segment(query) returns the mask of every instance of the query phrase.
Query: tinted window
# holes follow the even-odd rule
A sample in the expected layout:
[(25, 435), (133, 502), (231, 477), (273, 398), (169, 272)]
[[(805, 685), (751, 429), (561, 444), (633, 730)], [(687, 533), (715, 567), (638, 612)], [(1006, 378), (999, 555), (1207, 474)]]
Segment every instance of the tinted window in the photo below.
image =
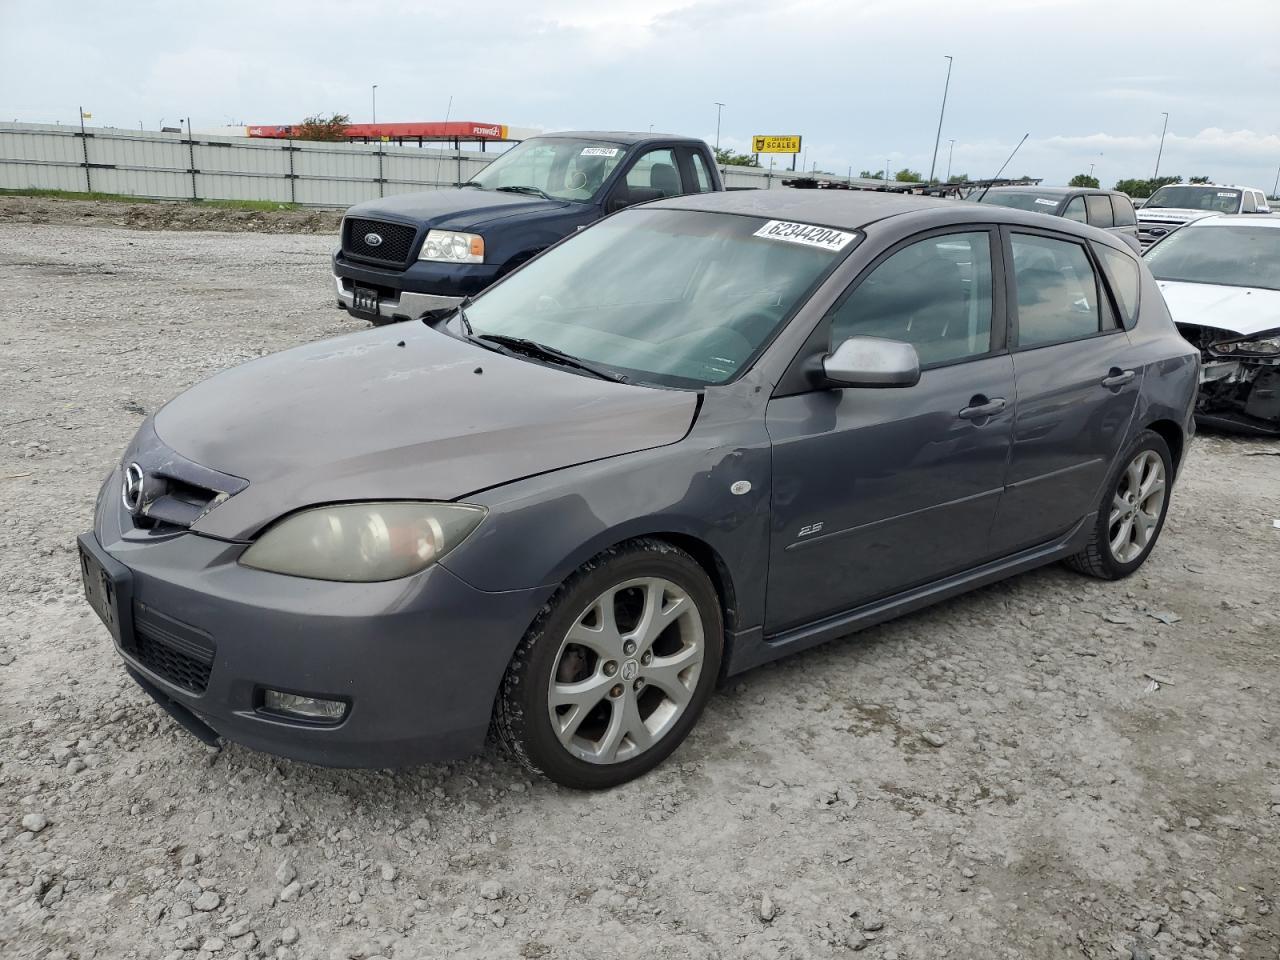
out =
[(700, 152), (696, 151), (691, 151), (692, 166), (696, 177), (696, 192), (708, 192), (712, 191), (712, 183), (703, 158)]
[(770, 223), (759, 217), (639, 208), (614, 215), (554, 247), (478, 297), (467, 312), (476, 334), (499, 334), (530, 339), (623, 374), (633, 381), (692, 388), (727, 381), (744, 368), (822, 277), (858, 242), (857, 234), (826, 230), (842, 239), (839, 244), (823, 246), (761, 235)]
[(1086, 199), (1088, 214), (1088, 222), (1092, 225), (1103, 228), (1114, 226), (1112, 208), (1108, 197), (1104, 195), (1088, 195)]
[(647, 195), (653, 191), (652, 198), (677, 196), (683, 193), (674, 151), (670, 149), (658, 149), (648, 151), (640, 156), (626, 175), (626, 183), (633, 196)]
[(1160, 187), (1144, 204), (1144, 209), (1175, 208), (1197, 209), (1225, 213), (1236, 213), (1240, 211), (1241, 197), (1240, 191), (1229, 189), (1224, 190), (1215, 186), (1189, 185), (1176, 185)]
[(1243, 195), (1243, 200), (1242, 213), (1252, 213), (1256, 212), (1257, 208), (1255, 196), (1252, 191), (1245, 191)]
[(1018, 346), (1024, 348), (1081, 338), (1095, 334), (1101, 329), (1096, 280), (1092, 267), (1083, 247), (1076, 243), (1036, 236), (1013, 233), (1011, 240), (1017, 291)]
[(908, 342), (915, 346), (922, 366), (986, 354), (991, 349), (992, 281), (989, 236), (985, 231), (932, 237), (904, 247), (877, 266), (832, 313), (832, 347), (852, 336), (872, 336)]
[(1140, 271), (1138, 265), (1134, 259), (1118, 251), (1099, 245), (1094, 245), (1094, 250), (1102, 264), (1117, 302), (1126, 329), (1132, 329), (1137, 320), (1140, 284)]
[(1112, 193), (1111, 200), (1113, 208), (1115, 225), (1124, 226), (1136, 224), (1136, 215), (1133, 205), (1127, 197)]
[(1083, 196), (1078, 196), (1071, 199), (1064, 211), (1062, 215), (1066, 218), (1082, 223), (1086, 223), (1085, 202)]

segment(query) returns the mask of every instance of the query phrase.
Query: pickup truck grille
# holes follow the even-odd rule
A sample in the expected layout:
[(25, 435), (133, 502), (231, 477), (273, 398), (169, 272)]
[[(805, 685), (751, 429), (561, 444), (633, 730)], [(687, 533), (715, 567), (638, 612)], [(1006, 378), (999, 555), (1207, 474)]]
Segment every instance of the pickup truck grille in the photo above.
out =
[(1183, 225), (1181, 221), (1162, 221), (1150, 220), (1144, 221), (1140, 220), (1138, 224), (1138, 238), (1141, 246), (1144, 250), (1159, 239)]
[[(360, 218), (347, 218), (343, 220), (342, 237), (342, 248), (345, 255), (356, 259), (403, 267), (408, 265), (417, 233), (416, 228), (407, 225)], [(369, 243), (373, 236), (381, 237), (380, 242)]]

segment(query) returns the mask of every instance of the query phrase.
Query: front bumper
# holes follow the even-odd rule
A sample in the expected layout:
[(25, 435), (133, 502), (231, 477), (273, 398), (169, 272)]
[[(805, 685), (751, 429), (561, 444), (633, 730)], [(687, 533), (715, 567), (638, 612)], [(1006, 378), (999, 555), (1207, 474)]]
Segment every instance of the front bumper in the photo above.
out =
[(1207, 354), (1203, 363), (1201, 381), (1195, 409), (1196, 420), (1199, 424), (1231, 432), (1280, 437), (1280, 361), (1267, 359), (1223, 359)]
[[(109, 495), (100, 507), (97, 532), (81, 535), (80, 544), (116, 581), (118, 652), (141, 685), (193, 733), (192, 719), (222, 737), (268, 753), (328, 766), (387, 767), (469, 756), (483, 745), (497, 688), (514, 648), (543, 601), (542, 590), (489, 593), (475, 589), (439, 565), (404, 580), (366, 584), (329, 583), (255, 571), (236, 562), (244, 546), (189, 533), (139, 540), (123, 535)], [(262, 700), (266, 688), (344, 701), (350, 706), (337, 724), (320, 724), (264, 712)]]
[(333, 256), (333, 277), (337, 305), (354, 315), (369, 318), (371, 314), (356, 308), (354, 288), (359, 286), (378, 293), (377, 316), (389, 320), (415, 320), (431, 312), (456, 307), (464, 298), (478, 294), (496, 280), (500, 267), (495, 264), (447, 264), (416, 260), (403, 270), (376, 267), (347, 259), (340, 251)]

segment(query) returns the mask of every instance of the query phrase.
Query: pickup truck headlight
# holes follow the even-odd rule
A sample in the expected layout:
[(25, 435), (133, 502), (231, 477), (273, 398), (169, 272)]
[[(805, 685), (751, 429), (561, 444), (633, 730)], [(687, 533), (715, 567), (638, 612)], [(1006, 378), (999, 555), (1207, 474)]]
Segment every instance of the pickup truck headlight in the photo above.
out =
[(1217, 355), (1232, 356), (1280, 357), (1280, 330), (1269, 331), (1258, 337), (1214, 344), (1211, 349)]
[(459, 544), (480, 524), (487, 512), (483, 507), (458, 504), (403, 501), (343, 504), (308, 509), (291, 515), (273, 525), (241, 555), (239, 562), (245, 566), (286, 575), (341, 582), (376, 582), (401, 578), (425, 569)]
[(484, 240), (480, 235), (448, 231), (430, 230), (421, 248), (419, 259), (429, 261), (463, 263), (484, 263)]

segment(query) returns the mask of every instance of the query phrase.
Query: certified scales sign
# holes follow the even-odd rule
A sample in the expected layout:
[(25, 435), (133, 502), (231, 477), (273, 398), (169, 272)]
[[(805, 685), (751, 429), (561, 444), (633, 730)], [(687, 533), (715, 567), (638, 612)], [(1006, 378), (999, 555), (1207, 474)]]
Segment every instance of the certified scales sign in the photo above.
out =
[(801, 150), (801, 135), (755, 135), (752, 140), (752, 153), (798, 154)]

